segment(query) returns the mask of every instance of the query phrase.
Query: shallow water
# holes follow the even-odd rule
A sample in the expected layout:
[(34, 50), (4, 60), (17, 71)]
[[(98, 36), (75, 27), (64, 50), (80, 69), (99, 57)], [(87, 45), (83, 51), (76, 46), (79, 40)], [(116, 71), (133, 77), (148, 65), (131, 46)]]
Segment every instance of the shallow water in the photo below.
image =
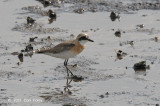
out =
[[(155, 42), (154, 38), (160, 36), (159, 10), (151, 8), (149, 9), (140, 9), (136, 11), (128, 9), (126, 13), (123, 9), (118, 9), (111, 6), (102, 8), (98, 1), (94, 0), (94, 4), (90, 4), (90, 7), (97, 5), (98, 7), (97, 12), (91, 12), (89, 9), (81, 14), (76, 13), (72, 10), (77, 9), (76, 5), (87, 7), (87, 3), (77, 3), (73, 0), (68, 1), (69, 3), (60, 4), (60, 8), (53, 6), (49, 6), (45, 8), (43, 6), (40, 2), (32, 0), (24, 1), (26, 0), (4, 0), (0, 2), (1, 23), (0, 28), (0, 82), (1, 83), (0, 90), (0, 104), (3, 106), (10, 105), (14, 106), (21, 105), (31, 105), (38, 106), (42, 105), (51, 106), (73, 105), (84, 106), (115, 106), (119, 105), (130, 106), (144, 106), (148, 105), (153, 106), (160, 103), (159, 89), (160, 87), (159, 77), (160, 73), (159, 71), (160, 67), (159, 65), (160, 61), (159, 50), (159, 41)], [(63, 65), (64, 60), (55, 58), (40, 54), (35, 54), (31, 57), (24, 56), (24, 62), (20, 62), (17, 55), (11, 55), (12, 52), (20, 52), (29, 43), (29, 38), (37, 36), (38, 38), (32, 44), (35, 49), (50, 45), (52, 43), (55, 45), (65, 40), (72, 39), (82, 32), (87, 33), (95, 42), (86, 44), (86, 49), (78, 56), (69, 60), (70, 68), (74, 74), (85, 77), (83, 81), (79, 81), (68, 79), (68, 85), (66, 84), (67, 80), (65, 68)], [(49, 24), (48, 17), (40, 13), (47, 11), (49, 9), (54, 9), (57, 13), (57, 19), (53, 23)], [(140, 61), (146, 61), (150, 68), (145, 71), (134, 71), (133, 65)], [(112, 10), (118, 11), (121, 18), (113, 22), (110, 18), (110, 11)], [(27, 15), (33, 17), (36, 21), (35, 25), (30, 28), (27, 27), (26, 22)], [(114, 49), (122, 50), (128, 54), (121, 59), (118, 59)], [(124, 0), (122, 4), (134, 3), (139, 1)], [(40, 10), (33, 9), (29, 10), (28, 6), (36, 6), (40, 6)], [(114, 34), (117, 30), (121, 30), (121, 37), (116, 37)], [(144, 29), (136, 26), (144, 23)], [(134, 45), (132, 46), (126, 42), (134, 41)], [(105, 0), (105, 3), (115, 4), (111, 1)], [(77, 67), (73, 67), (74, 63), (79, 65)], [(52, 39), (46, 39), (49, 35)], [(114, 1), (117, 3), (120, 1)], [(71, 36), (72, 33), (75, 36)]]

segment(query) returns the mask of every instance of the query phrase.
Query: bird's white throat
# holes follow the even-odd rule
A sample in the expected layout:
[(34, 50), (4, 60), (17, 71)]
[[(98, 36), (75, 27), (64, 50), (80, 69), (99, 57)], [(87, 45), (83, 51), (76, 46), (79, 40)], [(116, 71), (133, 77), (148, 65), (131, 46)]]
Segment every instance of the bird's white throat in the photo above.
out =
[(79, 41), (81, 45), (86, 45), (84, 44), (88, 41), (86, 40), (82, 40), (80, 41)]

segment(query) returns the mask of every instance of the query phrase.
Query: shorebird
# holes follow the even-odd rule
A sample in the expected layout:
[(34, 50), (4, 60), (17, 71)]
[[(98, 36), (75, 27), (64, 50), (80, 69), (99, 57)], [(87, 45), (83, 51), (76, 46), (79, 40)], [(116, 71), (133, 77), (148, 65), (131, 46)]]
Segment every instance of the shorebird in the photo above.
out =
[(89, 39), (89, 36), (87, 34), (83, 33), (82, 33), (78, 35), (75, 40), (71, 40), (65, 41), (57, 45), (52, 48), (51, 48), (37, 52), (40, 53), (54, 57), (59, 58), (65, 59), (64, 64), (64, 66), (66, 67), (67, 73), (67, 75), (68, 77), (70, 72), (71, 76), (75, 76), (74, 75), (71, 71), (67, 66), (67, 65), (69, 58), (72, 58), (81, 53), (85, 48), (84, 44), (88, 41), (93, 42), (94, 42), (93, 40)]

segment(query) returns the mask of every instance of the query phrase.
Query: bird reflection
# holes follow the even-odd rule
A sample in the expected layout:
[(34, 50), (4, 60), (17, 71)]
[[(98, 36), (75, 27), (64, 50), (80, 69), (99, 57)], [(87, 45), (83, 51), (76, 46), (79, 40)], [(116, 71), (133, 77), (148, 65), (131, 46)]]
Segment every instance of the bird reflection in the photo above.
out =
[(66, 85), (64, 88), (64, 92), (70, 95), (72, 94), (71, 90), (69, 89), (73, 86), (70, 85), (72, 81), (76, 82), (80, 82), (85, 79), (80, 76), (72, 76), (71, 78), (67, 78)]
[(70, 95), (72, 94), (72, 93), (69, 88), (73, 87), (70, 85), (72, 81), (72, 78), (69, 82), (69, 79), (67, 79), (66, 86), (64, 86), (64, 92)]
[(146, 76), (147, 75), (146, 70), (147, 69), (134, 69), (136, 75), (141, 75)]
[[(65, 101), (68, 97), (68, 99), (72, 99), (75, 100), (72, 98), (70, 98), (70, 95), (72, 95), (72, 91), (76, 92), (75, 91), (75, 89), (72, 90), (71, 88), (72, 88), (71, 84), (73, 81), (76, 82), (81, 82), (82, 80), (83, 79), (80, 80), (79, 78), (79, 80), (71, 78), (66, 78), (66, 83), (64, 87), (64, 90), (60, 90), (60, 88), (55, 91), (48, 92), (48, 91), (42, 93), (42, 95), (40, 97), (42, 98), (47, 102), (57, 99), (57, 100), (61, 99), (59, 100), (64, 100), (65, 97)], [(76, 91), (78, 91), (77, 89)]]

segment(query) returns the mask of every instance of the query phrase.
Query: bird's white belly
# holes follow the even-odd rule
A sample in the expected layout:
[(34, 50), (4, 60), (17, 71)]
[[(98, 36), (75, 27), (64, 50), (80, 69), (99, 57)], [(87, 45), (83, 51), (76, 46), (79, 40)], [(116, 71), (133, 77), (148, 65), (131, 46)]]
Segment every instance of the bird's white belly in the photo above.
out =
[(47, 55), (58, 58), (62, 58), (66, 59), (71, 58), (77, 55), (77, 53), (70, 51), (64, 51), (66, 52), (56, 53), (57, 54), (49, 53), (45, 53), (45, 55)]

